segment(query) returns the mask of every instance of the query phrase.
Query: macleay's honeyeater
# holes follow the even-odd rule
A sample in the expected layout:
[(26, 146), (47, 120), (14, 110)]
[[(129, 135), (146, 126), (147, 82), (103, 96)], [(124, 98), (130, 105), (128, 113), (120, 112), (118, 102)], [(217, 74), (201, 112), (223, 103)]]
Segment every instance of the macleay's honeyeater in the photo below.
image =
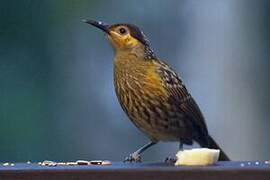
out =
[(108, 25), (102, 22), (91, 20), (83, 20), (84, 22), (92, 25), (104, 31), (115, 52), (114, 61), (114, 84), (117, 97), (122, 108), (133, 123), (138, 128), (149, 137), (150, 142), (128, 156), (124, 161), (140, 161), (140, 154), (148, 148), (160, 141), (179, 141), (181, 150), (183, 148), (183, 144), (192, 145), (194, 140), (202, 147), (217, 149), (221, 150), (219, 160), (230, 160), (227, 156), (209, 134), (207, 128), (204, 118), (197, 104), (188, 91), (180, 78), (167, 64), (160, 60), (152, 50), (148, 41), (142, 31), (135, 25), (123, 23), (119, 24)]

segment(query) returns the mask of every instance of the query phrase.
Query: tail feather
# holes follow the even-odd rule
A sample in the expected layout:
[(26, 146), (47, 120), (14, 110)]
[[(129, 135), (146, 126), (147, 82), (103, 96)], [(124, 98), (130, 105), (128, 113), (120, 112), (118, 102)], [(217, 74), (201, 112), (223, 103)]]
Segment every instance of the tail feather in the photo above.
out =
[(219, 161), (230, 161), (229, 157), (225, 154), (225, 153), (215, 141), (209, 134), (208, 139), (208, 148), (217, 149), (221, 150), (220, 151)]

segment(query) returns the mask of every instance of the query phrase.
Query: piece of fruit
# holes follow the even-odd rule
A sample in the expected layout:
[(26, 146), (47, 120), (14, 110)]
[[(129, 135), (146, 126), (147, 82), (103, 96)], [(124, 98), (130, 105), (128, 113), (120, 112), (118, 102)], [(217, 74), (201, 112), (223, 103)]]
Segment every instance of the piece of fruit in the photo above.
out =
[(180, 151), (178, 151), (176, 155), (177, 159), (177, 160), (175, 163), (176, 166), (183, 165), (196, 165), (200, 166), (211, 165), (217, 162), (217, 161), (219, 157), (220, 150), (216, 149), (201, 148), (197, 148), (195, 149)]

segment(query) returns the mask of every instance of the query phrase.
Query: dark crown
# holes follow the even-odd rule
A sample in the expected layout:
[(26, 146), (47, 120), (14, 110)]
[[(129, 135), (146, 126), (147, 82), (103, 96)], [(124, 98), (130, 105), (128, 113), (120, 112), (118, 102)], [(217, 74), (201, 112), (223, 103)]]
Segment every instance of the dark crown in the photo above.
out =
[(128, 24), (123, 23), (119, 24), (115, 24), (110, 27), (124, 26), (128, 27), (129, 31), (130, 31), (130, 35), (135, 38), (143, 44), (143, 45), (148, 46), (150, 45), (149, 42), (143, 32), (136, 26), (132, 24)]
[(150, 46), (150, 44), (148, 40), (142, 31), (136, 26), (132, 24), (120, 23), (122, 24), (115, 24), (110, 27), (123, 26), (129, 27), (128, 28), (130, 32), (130, 35), (142, 43), (145, 47), (145, 58), (148, 59), (155, 59), (156, 57), (153, 51)]

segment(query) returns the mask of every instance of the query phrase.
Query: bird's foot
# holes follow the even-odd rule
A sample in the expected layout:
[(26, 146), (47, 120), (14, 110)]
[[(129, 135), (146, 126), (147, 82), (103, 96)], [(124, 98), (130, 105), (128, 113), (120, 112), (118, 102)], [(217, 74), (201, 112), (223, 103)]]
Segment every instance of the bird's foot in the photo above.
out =
[(169, 164), (173, 163), (174, 164), (177, 160), (178, 159), (168, 156), (170, 157), (166, 157), (165, 162), (166, 163), (171, 163)]
[(140, 154), (139, 154), (135, 152), (131, 154), (125, 158), (124, 162), (141, 162), (141, 158)]

